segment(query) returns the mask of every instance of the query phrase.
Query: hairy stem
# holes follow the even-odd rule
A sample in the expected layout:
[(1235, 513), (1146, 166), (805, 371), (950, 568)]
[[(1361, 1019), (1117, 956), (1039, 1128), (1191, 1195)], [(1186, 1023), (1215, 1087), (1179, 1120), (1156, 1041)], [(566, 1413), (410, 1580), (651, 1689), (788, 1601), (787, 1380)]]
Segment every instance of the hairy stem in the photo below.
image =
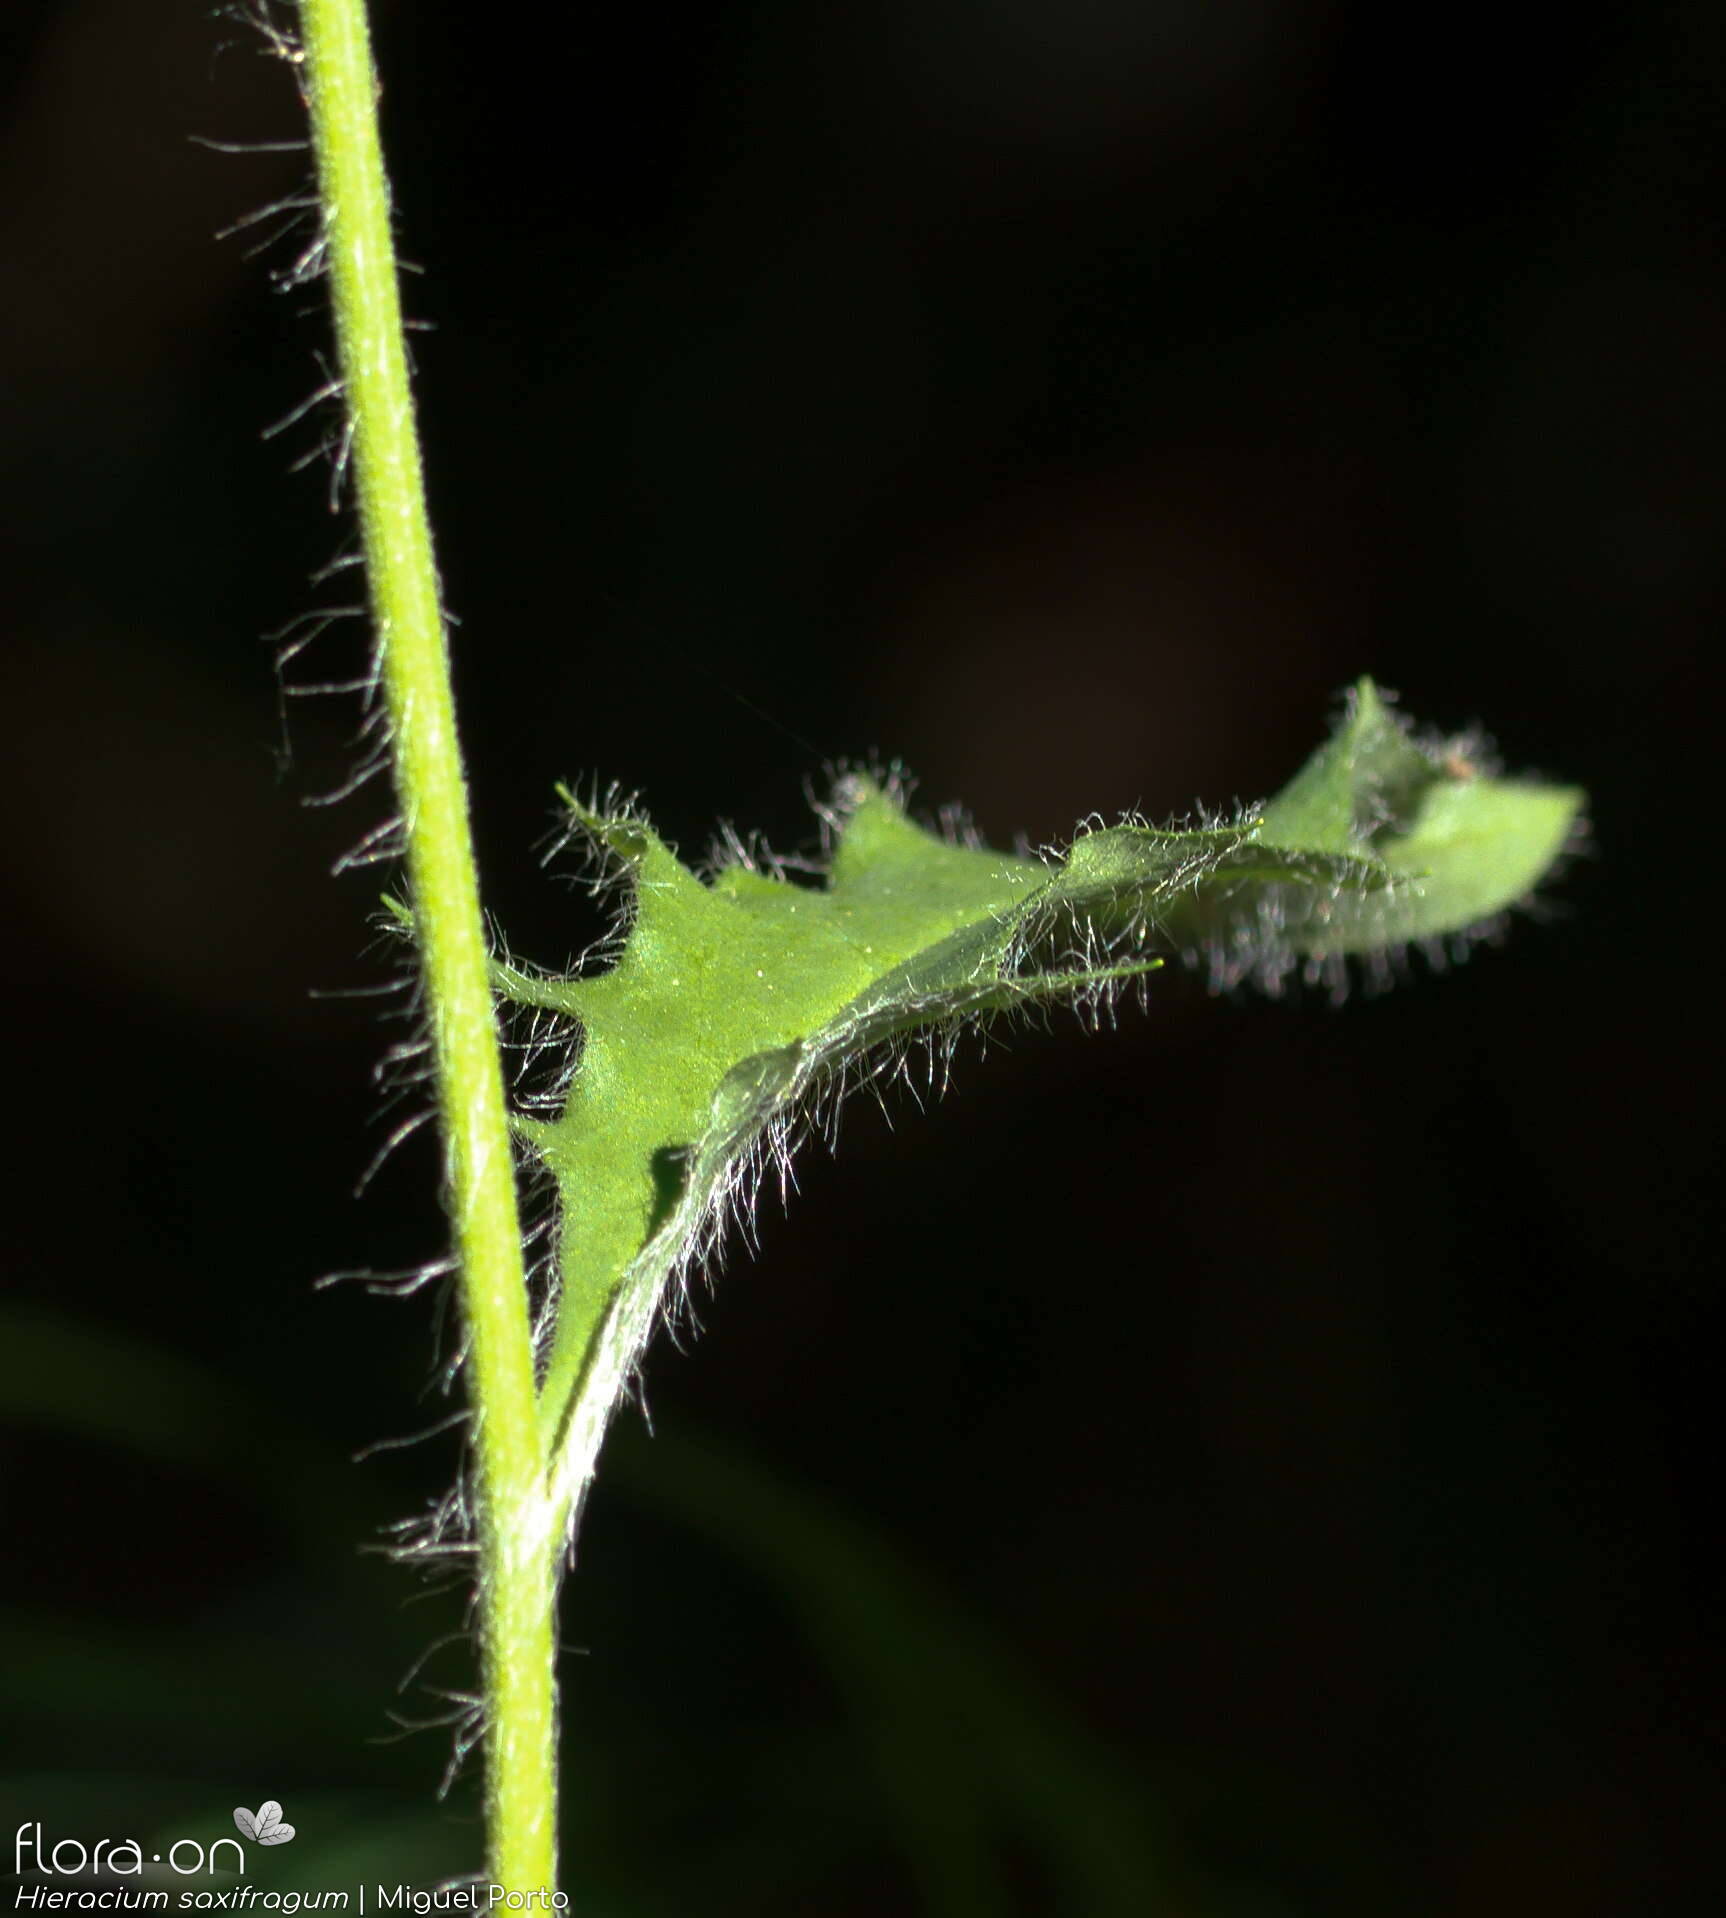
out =
[(547, 1535), (544, 1475), (511, 1151), (446, 642), (406, 363), (388, 199), (375, 111), (376, 87), (363, 0), (302, 0), (303, 55), (322, 205), (325, 255), (352, 446), (352, 458), (443, 1120), (447, 1185), (468, 1332), (481, 1563), (479, 1592), (488, 1729), (489, 1877), (512, 1891), (552, 1890), (555, 1879), (554, 1541)]

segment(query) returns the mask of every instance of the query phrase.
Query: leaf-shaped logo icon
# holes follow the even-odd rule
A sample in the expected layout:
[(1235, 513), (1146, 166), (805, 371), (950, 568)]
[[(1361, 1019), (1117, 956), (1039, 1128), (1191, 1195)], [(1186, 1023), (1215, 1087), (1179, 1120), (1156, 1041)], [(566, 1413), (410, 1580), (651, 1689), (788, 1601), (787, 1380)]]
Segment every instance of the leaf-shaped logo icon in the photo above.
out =
[(275, 1800), (265, 1800), (255, 1814), (243, 1807), (235, 1808), (233, 1815), (236, 1826), (244, 1836), (261, 1845), (272, 1846), (287, 1843), (296, 1836), (296, 1827), (283, 1822), (282, 1806)]

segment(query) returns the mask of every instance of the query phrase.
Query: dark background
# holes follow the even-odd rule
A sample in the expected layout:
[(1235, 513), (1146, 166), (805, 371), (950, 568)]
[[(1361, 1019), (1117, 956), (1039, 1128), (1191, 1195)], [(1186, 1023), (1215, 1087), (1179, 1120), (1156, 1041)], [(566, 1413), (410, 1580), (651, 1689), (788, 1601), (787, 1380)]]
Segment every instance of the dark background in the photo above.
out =
[[(1339, 686), (1368, 670), (1434, 724), (1488, 723), (1512, 764), (1587, 785), (1596, 832), (1541, 914), (1459, 972), (1373, 1000), (1217, 1003), (1176, 971), (1099, 1039), (1065, 1021), (962, 1056), (945, 1102), (862, 1104), (706, 1304), (698, 1347), (653, 1351), (654, 1443), (621, 1420), (564, 1605), (568, 1888), (586, 1913), (1604, 1914), (1714, 1908), (1720, 1748), (1719, 1507), (1707, 1458), (1720, 1320), (1710, 899), (1719, 724), (1704, 674), (1723, 586), (1722, 10), (1711, 5), (1423, 12), (1297, 0), (572, 9), (384, 5), (378, 42), (424, 421), (489, 905), (520, 954), (557, 964), (597, 930), (588, 902), (536, 859), (558, 778), (618, 778), (689, 853), (723, 817), (797, 846), (824, 759), (897, 755), (1001, 844), (1135, 804), (1156, 815), (1268, 793), (1316, 743)], [(455, 1439), (348, 1459), (444, 1417), (433, 1306), (311, 1288), (321, 1271), (410, 1265), (442, 1244), (427, 1134), (351, 1195), (387, 1130), (367, 1074), (394, 1037), (374, 1001), (309, 998), (386, 978), (368, 923), (384, 874), (327, 872), (385, 814), (382, 790), (309, 811), (352, 765), (353, 700), (278, 703), (266, 632), (359, 595), (328, 500), (322, 415), (259, 438), (315, 388), (325, 335), (316, 288), (271, 296), (307, 234), (213, 233), (305, 187), (304, 155), (200, 148), (298, 137), (292, 78), (245, 25), (182, 0), (12, 0), (0, 31), (0, 513), (10, 1125), (4, 1235), (4, 1817), (65, 1836), (219, 1833), (230, 1805), (280, 1797), (302, 1838), (253, 1867), (256, 1883), (431, 1880), (478, 1863), (473, 1772), (437, 1805), (447, 1735), (365, 1742), (472, 1680), (460, 1645), (391, 1687), (461, 1614), (359, 1546), (447, 1483)], [(352, 623), (308, 647), (290, 678), (342, 680), (363, 656)]]

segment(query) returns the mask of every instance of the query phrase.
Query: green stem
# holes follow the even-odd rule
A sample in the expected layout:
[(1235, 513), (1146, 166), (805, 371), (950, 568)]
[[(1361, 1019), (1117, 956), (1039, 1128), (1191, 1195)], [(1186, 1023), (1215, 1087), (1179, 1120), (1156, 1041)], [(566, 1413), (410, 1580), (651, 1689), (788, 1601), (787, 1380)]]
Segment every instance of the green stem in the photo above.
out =
[(512, 1159), (446, 642), (410, 392), (364, 0), (301, 0), (303, 54), (322, 206), (325, 253), (352, 444), (352, 456), (443, 1119), (449, 1206), (462, 1274), (478, 1495), (482, 1648), (488, 1716), (487, 1785), (490, 1878), (510, 1890), (527, 1892), (555, 1886), (555, 1706), (553, 1612), (557, 1540), (550, 1537)]

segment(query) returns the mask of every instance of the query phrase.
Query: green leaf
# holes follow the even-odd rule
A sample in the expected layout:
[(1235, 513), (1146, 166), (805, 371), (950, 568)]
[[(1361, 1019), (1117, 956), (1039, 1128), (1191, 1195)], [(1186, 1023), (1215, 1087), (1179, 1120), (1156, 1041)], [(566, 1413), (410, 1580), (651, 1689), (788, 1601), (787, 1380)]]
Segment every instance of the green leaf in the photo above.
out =
[(1419, 740), (1363, 679), (1333, 737), (1269, 805), (1193, 830), (1158, 830), (1136, 821), (1081, 832), (1064, 853), (1011, 856), (925, 830), (906, 815), (896, 786), (854, 774), (840, 780), (826, 816), (835, 840), (820, 885), (796, 884), (777, 864), (734, 856), (705, 879), (687, 867), (635, 810), (584, 805), (564, 790), (570, 825), (629, 896), (626, 931), (607, 969), (562, 979), (499, 963), (493, 979), (503, 998), (574, 1022), (580, 1051), (555, 1118), (518, 1117), (518, 1130), (556, 1182), (561, 1205), (555, 1294), (542, 1327), (541, 1425), (559, 1537), (573, 1520), (613, 1409), (669, 1292), (713, 1247), (730, 1213), (746, 1217), (764, 1164), (783, 1157), (810, 1111), (913, 1034), (940, 1046), (963, 1024), (1057, 1000), (1091, 1010), (1174, 951), (1207, 958), (1218, 984), (1253, 978), (1274, 990), (1299, 967), (1336, 981), (1343, 959), (1471, 933), (1531, 890), (1568, 842), (1582, 806), (1578, 791), (1487, 776), (1480, 740)]
[(1489, 744), (1477, 734), (1422, 739), (1389, 709), (1369, 678), (1355, 686), (1336, 734), (1262, 812), (1257, 844), (1314, 861), (1301, 879), (1290, 881), (1255, 872), (1234, 880), (1223, 870), (1168, 924), (1171, 937), (1208, 958), (1214, 982), (1228, 986), (1248, 978), (1275, 992), (1298, 967), (1341, 988), (1347, 956), (1368, 958), (1375, 979), (1411, 944), (1439, 957), (1446, 941), (1463, 945), (1499, 926), (1506, 910), (1526, 897), (1549, 872), (1577, 831), (1584, 798), (1579, 789), (1491, 776)]

